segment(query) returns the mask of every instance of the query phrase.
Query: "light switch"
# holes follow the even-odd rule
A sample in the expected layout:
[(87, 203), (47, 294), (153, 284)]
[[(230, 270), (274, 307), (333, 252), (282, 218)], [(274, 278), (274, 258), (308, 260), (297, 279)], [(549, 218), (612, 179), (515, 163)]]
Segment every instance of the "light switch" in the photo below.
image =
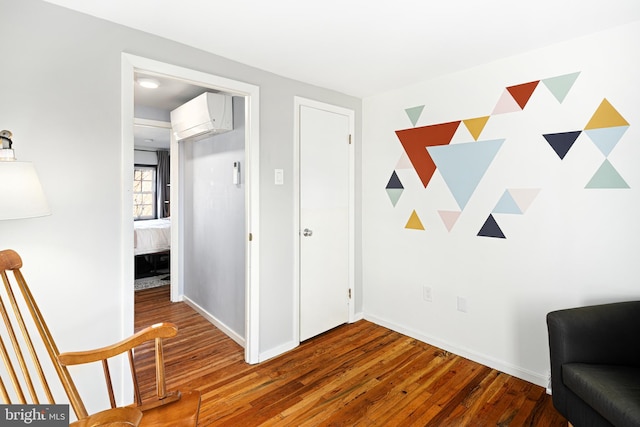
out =
[(275, 169), (274, 173), (275, 177), (275, 185), (283, 185), (284, 183), (284, 173), (283, 169)]

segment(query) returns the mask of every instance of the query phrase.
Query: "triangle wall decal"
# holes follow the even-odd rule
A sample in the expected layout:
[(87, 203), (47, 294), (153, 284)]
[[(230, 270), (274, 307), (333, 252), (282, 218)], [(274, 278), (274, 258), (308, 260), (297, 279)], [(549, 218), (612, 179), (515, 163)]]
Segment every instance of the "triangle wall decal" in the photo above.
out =
[(541, 190), (537, 188), (532, 189), (526, 188), (524, 189), (510, 189), (508, 190), (510, 194), (522, 213), (525, 213), (533, 202)]
[(386, 191), (390, 200), (391, 201), (393, 206), (395, 207), (398, 201), (404, 190), (405, 189), (391, 188), (387, 188)]
[(480, 230), (477, 235), (485, 237), (502, 238), (506, 238), (505, 236), (492, 215), (489, 216)]
[(585, 127), (585, 129), (591, 129), (624, 126), (628, 126), (629, 124), (609, 102), (605, 97), (592, 117)]
[(480, 117), (476, 118), (463, 120), (463, 122), (471, 134), (474, 140), (477, 141), (487, 122), (490, 116)]
[(414, 209), (405, 227), (407, 229), (425, 230), (423, 225), (415, 210)]
[(515, 201), (509, 191), (505, 190), (502, 196), (494, 208), (492, 212), (494, 213), (513, 214), (523, 214), (520, 208)]
[(542, 80), (543, 83), (560, 103), (562, 103), (575, 82), (581, 72), (576, 72), (569, 74), (563, 75), (545, 79)]
[(405, 111), (411, 122), (414, 127), (421, 115), (424, 108), (424, 104), (420, 106), (405, 109)]
[(587, 189), (626, 189), (630, 187), (606, 158), (603, 163), (586, 186)]
[(401, 169), (412, 169), (413, 167), (409, 158), (406, 153), (406, 152), (403, 151), (397, 163), (395, 168), (396, 170)]
[(444, 224), (448, 231), (452, 231), (451, 230), (457, 221), (460, 216), (461, 212), (459, 211), (453, 211), (439, 210), (438, 213), (440, 216)]
[(505, 89), (503, 93), (496, 104), (491, 114), (494, 115), (521, 111), (521, 108), (511, 94)]
[(559, 157), (563, 159), (571, 148), (582, 131), (572, 131), (568, 132), (549, 134), (544, 134), (543, 136)]
[(444, 123), (396, 131), (396, 134), (425, 188), (426, 188), (436, 168), (436, 166), (428, 152), (425, 148), (430, 146), (445, 145), (449, 144), (461, 121), (454, 122)]
[(395, 171), (394, 171), (391, 176), (389, 181), (386, 187), (388, 189), (404, 189), (404, 188)]
[(528, 83), (512, 86), (506, 88), (520, 107), (522, 109), (524, 109), (534, 91), (538, 85), (539, 81), (534, 81)]
[(467, 143), (452, 144), (444, 146), (436, 146), (427, 148), (461, 210), (465, 207), (483, 176), (505, 140), (496, 140), (482, 141)]
[(607, 157), (620, 140), (623, 135), (630, 126), (618, 126), (614, 127), (591, 129), (585, 130), (585, 132), (604, 155)]

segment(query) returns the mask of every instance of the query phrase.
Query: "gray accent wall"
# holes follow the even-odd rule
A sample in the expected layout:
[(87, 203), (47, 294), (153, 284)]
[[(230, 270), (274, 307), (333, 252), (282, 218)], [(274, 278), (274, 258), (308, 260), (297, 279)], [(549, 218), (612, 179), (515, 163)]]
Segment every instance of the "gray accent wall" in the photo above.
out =
[[(78, 350), (105, 345), (116, 341), (128, 333), (133, 326), (126, 320), (133, 317), (123, 310), (132, 299), (132, 284), (122, 281), (130, 261), (124, 252), (129, 243), (123, 240), (122, 201), (128, 183), (123, 182), (124, 171), (132, 166), (122, 161), (134, 157), (123, 152), (121, 121), (121, 56), (123, 52), (260, 86), (260, 213), (261, 235), (256, 237), (260, 247), (259, 351), (263, 353), (295, 341), (294, 330), (293, 270), (294, 242), (293, 230), (294, 96), (300, 96), (352, 109), (356, 112), (356, 143), (359, 157), (362, 101), (354, 97), (295, 81), (168, 40), (37, 0), (0, 0), (2, 23), (0, 27), (0, 128), (12, 130), (17, 158), (34, 162), (53, 214), (47, 218), (0, 222), (1, 245), (19, 251), (25, 259), (25, 272), (62, 350)], [(74, 371), (90, 411), (106, 401), (97, 370), (94, 375), (83, 375), (82, 368)], [(274, 186), (273, 175), (276, 168), (285, 170), (285, 185)], [(356, 297), (361, 295), (361, 281), (357, 275)], [(117, 379), (124, 368), (116, 366), (112, 375)], [(363, 306), (358, 299), (356, 312)]]
[[(232, 131), (212, 136), (196, 141), (182, 141), (183, 148), (182, 179), (184, 237), (184, 295), (240, 337), (245, 338), (245, 246), (248, 233), (245, 229), (245, 140), (244, 97), (233, 97), (234, 127)], [(240, 179), (236, 185), (233, 181), (233, 162), (239, 162)]]

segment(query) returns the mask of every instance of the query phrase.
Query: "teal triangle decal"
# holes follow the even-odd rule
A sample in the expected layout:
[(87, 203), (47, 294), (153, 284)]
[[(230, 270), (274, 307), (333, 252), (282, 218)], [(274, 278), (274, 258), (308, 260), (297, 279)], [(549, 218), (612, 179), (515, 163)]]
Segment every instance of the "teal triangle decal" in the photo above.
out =
[(403, 189), (391, 188), (387, 188), (386, 191), (390, 200), (391, 200), (393, 206), (395, 207), (400, 197), (404, 190)]
[(429, 153), (458, 204), (461, 210), (465, 207), (505, 139), (493, 140), (435, 146), (426, 147)]
[(517, 204), (508, 190), (505, 190), (504, 194), (498, 202), (493, 211), (493, 213), (516, 214), (523, 214), (520, 208)]
[(575, 82), (580, 73), (581, 72), (577, 72), (573, 73), (559, 76), (545, 79), (542, 80), (543, 83), (550, 91), (561, 104), (565, 98)]
[(604, 155), (607, 157), (620, 140), (623, 135), (630, 126), (618, 126), (616, 127), (602, 128), (585, 130), (585, 132)]
[(601, 166), (589, 182), (584, 188), (594, 188), (605, 189), (628, 188), (630, 187), (606, 158)]
[(424, 104), (420, 106), (405, 109), (405, 111), (411, 122), (414, 127), (415, 127), (417, 122), (421, 115), (424, 108)]

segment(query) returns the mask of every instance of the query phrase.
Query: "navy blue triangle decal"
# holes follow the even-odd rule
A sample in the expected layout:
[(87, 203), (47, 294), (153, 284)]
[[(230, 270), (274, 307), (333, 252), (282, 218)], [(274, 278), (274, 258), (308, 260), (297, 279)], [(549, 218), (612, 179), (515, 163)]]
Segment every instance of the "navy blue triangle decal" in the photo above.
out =
[(404, 188), (395, 171), (394, 171), (386, 187), (386, 189), (404, 189)]
[(560, 159), (564, 159), (564, 158), (582, 131), (572, 131), (568, 132), (549, 134), (543, 134), (544, 137), (560, 158)]
[(499, 238), (506, 238), (505, 236), (492, 215), (490, 215), (487, 219), (479, 232), (478, 231), (478, 236), (490, 237)]

